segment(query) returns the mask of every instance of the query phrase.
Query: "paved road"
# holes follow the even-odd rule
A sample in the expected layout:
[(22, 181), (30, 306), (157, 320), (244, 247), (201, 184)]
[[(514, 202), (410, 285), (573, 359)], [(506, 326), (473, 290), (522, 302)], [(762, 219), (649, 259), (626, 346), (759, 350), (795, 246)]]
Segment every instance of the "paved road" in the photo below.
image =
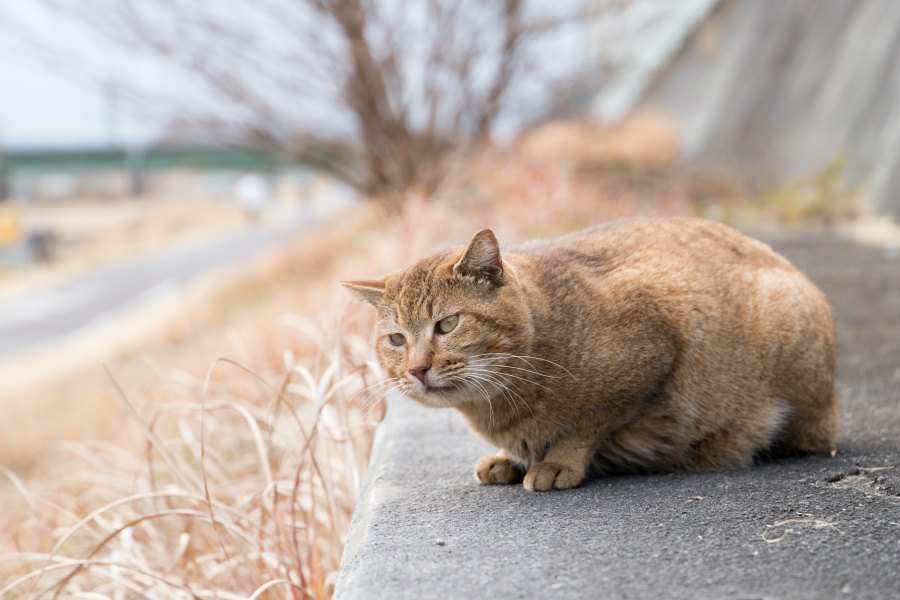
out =
[(207, 240), (181, 244), (158, 254), (124, 261), (98, 269), (46, 290), (34, 291), (0, 299), (0, 359), (59, 339), (113, 314), (171, 290), (208, 272), (245, 261), (290, 238), (312, 225), (312, 221), (299, 219), (273, 227), (258, 226)]
[(518, 486), (480, 486), (471, 475), (472, 464), (489, 448), (477, 440), (456, 415), (448, 411), (428, 411), (400, 398), (392, 403), (348, 545), (336, 595), (339, 600), (436, 598), (493, 599), (532, 598), (765, 599), (900, 598), (900, 262), (878, 251), (823, 237), (775, 243), (828, 293), (835, 308), (840, 341), (839, 388), (845, 425), (837, 457), (809, 457), (771, 462), (740, 471), (681, 475), (635, 476), (595, 479), (577, 491), (531, 495)]

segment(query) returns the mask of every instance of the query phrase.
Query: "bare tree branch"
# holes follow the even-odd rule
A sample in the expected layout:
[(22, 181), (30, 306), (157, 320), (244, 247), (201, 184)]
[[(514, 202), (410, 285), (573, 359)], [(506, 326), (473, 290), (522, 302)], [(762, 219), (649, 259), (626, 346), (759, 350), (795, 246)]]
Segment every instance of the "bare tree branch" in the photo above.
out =
[[(529, 64), (541, 40), (567, 27), (585, 27), (605, 12), (619, 10), (622, 0), (567, 0), (568, 11), (537, 0), (424, 0), (417, 2), (378, 0), (266, 0), (199, 3), (192, 0), (80, 0), (40, 0), (44, 6), (80, 25), (123, 57), (142, 57), (167, 70), (166, 81), (154, 86), (136, 86), (126, 78), (116, 84), (127, 98), (143, 98), (144, 104), (171, 114), (180, 126), (189, 125), (219, 138), (251, 140), (299, 158), (325, 166), (369, 194), (398, 199), (412, 187), (429, 195), (441, 184), (449, 157), (490, 138), (499, 118), (509, 112), (510, 98), (523, 83), (540, 88), (539, 74)], [(52, 56), (53, 40), (29, 32), (29, 45)], [(57, 47), (57, 61), (66, 52)]]

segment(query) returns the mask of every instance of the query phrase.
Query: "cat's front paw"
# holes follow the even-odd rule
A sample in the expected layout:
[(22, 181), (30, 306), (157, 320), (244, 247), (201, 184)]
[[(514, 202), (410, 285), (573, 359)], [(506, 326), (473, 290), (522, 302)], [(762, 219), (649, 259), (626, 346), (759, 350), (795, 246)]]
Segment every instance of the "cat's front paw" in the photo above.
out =
[(585, 473), (577, 471), (569, 467), (550, 462), (539, 462), (530, 468), (524, 478), (523, 485), (527, 491), (567, 490), (578, 486), (585, 480)]
[(524, 473), (520, 467), (508, 458), (503, 456), (488, 456), (483, 458), (477, 463), (475, 474), (479, 481), (486, 484), (509, 484), (518, 483), (522, 481)]

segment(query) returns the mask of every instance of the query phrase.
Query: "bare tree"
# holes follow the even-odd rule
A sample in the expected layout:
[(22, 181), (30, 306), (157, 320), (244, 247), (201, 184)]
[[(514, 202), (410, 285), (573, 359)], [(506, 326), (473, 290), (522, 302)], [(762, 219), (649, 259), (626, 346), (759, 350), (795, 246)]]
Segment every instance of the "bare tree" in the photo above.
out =
[(624, 1), (570, 0), (561, 4), (530, 0), (274, 0), (200, 2), (193, 0), (43, 0), (45, 5), (82, 25), (122, 58), (119, 72), (140, 59), (163, 80), (137, 84), (120, 72), (100, 76), (117, 79), (117, 90), (175, 118), (180, 127), (199, 129), (223, 139), (264, 144), (302, 160), (320, 162), (363, 191), (394, 203), (412, 188), (430, 195), (440, 184), (451, 156), (489, 138), (499, 120), (510, 115), (512, 97), (540, 100), (575, 72), (562, 56), (547, 56), (548, 39), (587, 28), (586, 20), (621, 9)]

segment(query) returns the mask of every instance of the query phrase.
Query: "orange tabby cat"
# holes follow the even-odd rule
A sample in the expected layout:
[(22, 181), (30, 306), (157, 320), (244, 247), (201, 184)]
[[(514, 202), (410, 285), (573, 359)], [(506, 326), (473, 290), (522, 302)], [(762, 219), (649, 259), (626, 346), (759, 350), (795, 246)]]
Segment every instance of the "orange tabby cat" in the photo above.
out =
[(767, 246), (722, 225), (701, 220), (676, 218), (621, 221), (501, 252), (493, 232), (483, 229), (467, 246), (424, 259), (408, 270), (377, 280), (344, 284), (378, 308), (377, 356), (392, 381), (403, 394), (427, 406), (457, 408), (475, 431), (501, 450), (477, 463), (476, 476), (486, 484), (523, 483), (528, 490), (568, 489), (580, 485), (590, 472), (678, 471), (733, 468), (751, 464), (755, 455), (830, 451), (833, 447), (839, 422), (834, 376), (836, 352), (833, 320), (827, 299), (805, 276)]

